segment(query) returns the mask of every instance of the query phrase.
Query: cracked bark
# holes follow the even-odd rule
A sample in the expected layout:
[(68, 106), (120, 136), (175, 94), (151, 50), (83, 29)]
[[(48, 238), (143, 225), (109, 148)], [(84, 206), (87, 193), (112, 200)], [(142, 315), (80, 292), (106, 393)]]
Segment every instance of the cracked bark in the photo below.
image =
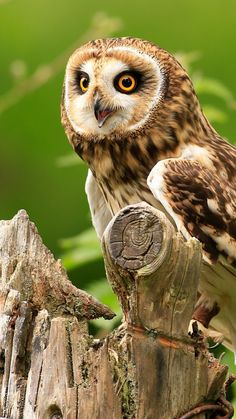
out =
[[(81, 418), (113, 419), (130, 418), (176, 419), (206, 400), (215, 401), (222, 395), (227, 369), (210, 356), (203, 340), (196, 337), (191, 338), (187, 332), (196, 299), (199, 274), (201, 266), (201, 249), (197, 240), (184, 241), (163, 214), (144, 203), (125, 208), (113, 219), (106, 230), (103, 240), (104, 260), (109, 281), (120, 301), (124, 315), (123, 324), (102, 341), (94, 340), (88, 335), (87, 320), (103, 316), (108, 319), (114, 317), (110, 309), (72, 285), (59, 261), (55, 261), (51, 253), (43, 244), (34, 225), (29, 220), (25, 211), (21, 211), (10, 221), (0, 221), (0, 268), (1, 272), (0, 303), (0, 381), (1, 390), (0, 411), (1, 417), (18, 419)], [(203, 413), (196, 418), (205, 419), (207, 414)]]

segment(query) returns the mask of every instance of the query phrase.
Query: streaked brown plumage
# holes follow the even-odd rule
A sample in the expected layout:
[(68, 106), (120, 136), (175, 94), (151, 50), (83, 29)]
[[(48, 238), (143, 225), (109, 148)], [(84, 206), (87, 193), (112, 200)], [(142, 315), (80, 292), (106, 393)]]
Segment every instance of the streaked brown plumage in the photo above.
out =
[(164, 50), (149, 42), (131, 38), (117, 38), (92, 41), (78, 49), (71, 57), (67, 66), (62, 102), (62, 122), (68, 137), (76, 152), (88, 163), (90, 170), (86, 187), (94, 225), (100, 237), (110, 217), (125, 206), (143, 200), (163, 210), (186, 238), (193, 236), (198, 238), (202, 243), (205, 262), (200, 283), (201, 296), (195, 316), (204, 323), (201, 317), (204, 309), (213, 314), (220, 313), (212, 319), (211, 326), (224, 335), (226, 344), (236, 349), (236, 288), (235, 284), (236, 244), (236, 149), (221, 138), (211, 126), (203, 114), (190, 79), (185, 71), (175, 58)]

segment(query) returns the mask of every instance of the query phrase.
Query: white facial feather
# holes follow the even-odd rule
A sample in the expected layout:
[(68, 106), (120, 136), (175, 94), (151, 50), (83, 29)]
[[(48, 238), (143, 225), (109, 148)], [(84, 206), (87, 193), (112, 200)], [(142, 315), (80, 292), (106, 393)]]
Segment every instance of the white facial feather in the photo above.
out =
[[(83, 94), (78, 94), (72, 84), (75, 69), (70, 67), (70, 61), (67, 67), (65, 79), (65, 105), (68, 117), (73, 128), (77, 132), (81, 134), (103, 136), (108, 134), (117, 129), (124, 129), (128, 131), (134, 130), (145, 124), (149, 116), (150, 112), (157, 104), (161, 97), (163, 78), (160, 67), (156, 59), (131, 47), (125, 47), (121, 46), (106, 50), (108, 55), (99, 59), (91, 58), (84, 62), (78, 69), (88, 74), (89, 78), (89, 87), (87, 92)], [(108, 57), (114, 51), (129, 51), (131, 57), (134, 64), (132, 68), (135, 68), (135, 62), (141, 59), (148, 67), (156, 79), (157, 87), (151, 97), (144, 97), (145, 111), (142, 118), (136, 123), (131, 123), (135, 115), (135, 110), (142, 99), (134, 94), (125, 94), (118, 91), (114, 86), (114, 80), (117, 75), (123, 72), (130, 70), (130, 66), (125, 62), (114, 57)], [(100, 95), (103, 106), (116, 111), (105, 122), (100, 128), (94, 114), (94, 101), (97, 94)], [(96, 67), (99, 62), (99, 69)]]
[[(153, 58), (144, 52), (142, 52), (132, 47), (128, 46), (118, 46), (112, 49), (114, 51), (129, 51), (134, 57), (134, 61), (137, 56), (140, 60), (140, 58), (148, 64), (150, 68), (152, 68), (154, 72), (156, 75), (157, 80), (159, 81), (157, 90), (156, 91), (152, 99), (149, 104), (149, 111), (160, 101), (163, 88), (163, 83), (164, 79), (163, 74), (162, 74), (160, 65), (157, 60)], [(146, 114), (140, 123), (134, 126), (130, 128), (133, 129), (137, 128), (145, 123), (148, 117), (148, 115)], [(111, 51), (111, 49), (107, 50)]]

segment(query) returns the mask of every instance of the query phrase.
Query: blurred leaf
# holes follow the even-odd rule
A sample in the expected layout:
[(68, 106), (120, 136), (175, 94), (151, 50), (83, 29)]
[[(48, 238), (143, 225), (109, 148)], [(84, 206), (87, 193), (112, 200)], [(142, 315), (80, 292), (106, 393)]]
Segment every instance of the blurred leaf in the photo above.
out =
[(100, 278), (102, 279), (98, 279), (94, 282), (90, 283), (88, 287), (87, 286), (86, 291), (95, 297), (104, 304), (108, 305), (112, 310), (116, 313), (120, 311), (120, 307), (116, 296), (109, 285), (106, 278)]
[(94, 261), (102, 257), (101, 249), (99, 241), (93, 228), (86, 230), (80, 234), (71, 238), (61, 239), (59, 243), (61, 247), (64, 251), (61, 257), (64, 265), (67, 269), (73, 269), (76, 267), (82, 266), (86, 263)]
[(121, 320), (121, 309), (116, 296), (112, 290), (107, 282), (106, 278), (102, 278), (97, 280), (97, 281), (90, 284), (86, 291), (98, 299), (99, 301), (108, 306), (116, 313), (116, 317), (109, 321), (102, 319), (97, 319), (90, 322), (97, 328), (102, 329), (108, 331), (112, 330), (117, 323)]
[(198, 61), (201, 56), (201, 53), (197, 51), (187, 52), (183, 52), (179, 51), (179, 52), (174, 53), (175, 58), (176, 58), (188, 73), (191, 71), (192, 65), (194, 62)]
[(58, 167), (65, 168), (63, 167), (68, 167), (82, 164), (83, 162), (83, 161), (79, 156), (74, 153), (70, 153), (70, 154), (63, 156), (58, 157), (56, 161)]
[(81, 246), (97, 244), (98, 246), (98, 239), (95, 232), (94, 228), (90, 228), (75, 236), (68, 238), (62, 239), (60, 240), (60, 244), (63, 249), (67, 249), (76, 246), (80, 247)]
[(226, 113), (215, 107), (210, 105), (204, 105), (203, 108), (205, 114), (211, 123), (215, 123), (215, 122), (219, 123), (223, 123), (227, 121), (228, 118)]
[[(192, 72), (192, 64), (198, 60), (200, 56), (199, 52), (195, 52), (197, 51), (187, 53), (179, 52), (174, 55), (187, 71), (189, 73), (194, 85), (195, 90), (198, 95), (208, 95), (217, 97), (221, 99), (226, 103), (228, 107), (235, 108), (236, 110), (236, 102), (234, 97), (230, 90), (220, 81), (218, 80), (206, 77), (199, 71)], [(214, 106), (210, 104), (204, 104), (203, 100), (203, 108), (206, 115), (209, 120), (213, 123), (225, 123), (228, 119), (226, 113), (218, 107)]]
[(198, 94), (208, 94), (216, 96), (224, 100), (228, 106), (232, 106), (233, 103), (234, 105), (235, 100), (230, 90), (222, 83), (218, 80), (213, 79), (204, 77), (202, 75), (201, 77), (197, 76), (198, 77), (193, 77), (194, 86)]
[(71, 270), (69, 269), (74, 269), (83, 265), (87, 263), (92, 262), (101, 258), (101, 252), (96, 249), (90, 248), (85, 248), (83, 249), (73, 249), (70, 251), (64, 253), (61, 257), (63, 263), (66, 269)]
[[(89, 323), (95, 327), (95, 328), (106, 332), (105, 334), (109, 333), (108, 332), (113, 330), (117, 325), (117, 324), (121, 323), (122, 314), (120, 309), (119, 312), (114, 318), (110, 320), (106, 320), (102, 318), (97, 319), (89, 321), (91, 322)], [(100, 332), (99, 334), (101, 334)], [(102, 334), (104, 334), (103, 332)]]

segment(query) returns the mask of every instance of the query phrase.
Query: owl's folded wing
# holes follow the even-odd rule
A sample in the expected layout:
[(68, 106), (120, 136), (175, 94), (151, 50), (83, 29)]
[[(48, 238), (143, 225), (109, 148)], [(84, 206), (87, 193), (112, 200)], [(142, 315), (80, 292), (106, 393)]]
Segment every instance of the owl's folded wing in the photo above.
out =
[(203, 252), (205, 259), (212, 262), (217, 260), (219, 255), (223, 254), (229, 263), (236, 262), (236, 193), (231, 185), (214, 171), (207, 168), (195, 160), (179, 159), (169, 159), (163, 160), (157, 163), (152, 170), (148, 178), (148, 185), (155, 197), (159, 200), (166, 210), (174, 220), (178, 229), (187, 238), (193, 236), (200, 240), (203, 246)]

